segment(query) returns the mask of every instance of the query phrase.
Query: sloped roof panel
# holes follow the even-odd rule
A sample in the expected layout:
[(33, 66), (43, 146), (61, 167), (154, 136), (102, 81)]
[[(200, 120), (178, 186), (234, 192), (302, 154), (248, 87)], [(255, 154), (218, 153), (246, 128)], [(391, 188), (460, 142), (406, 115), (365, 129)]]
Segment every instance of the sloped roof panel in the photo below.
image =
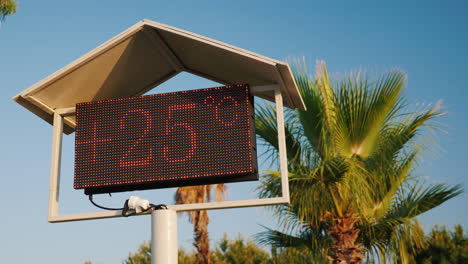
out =
[[(14, 97), (14, 100), (21, 104), (48, 122), (52, 123), (52, 116), (55, 109), (74, 107), (76, 103), (141, 95), (182, 71), (186, 71), (225, 84), (248, 83), (253, 86), (260, 85), (279, 84), (282, 90), (285, 105), (292, 108), (305, 108), (287, 64), (195, 34), (151, 21), (145, 20), (140, 22), (41, 81)], [(69, 133), (74, 130), (75, 120), (73, 116), (65, 118), (65, 132)], [(265, 93), (262, 97), (272, 101), (273, 96)]]

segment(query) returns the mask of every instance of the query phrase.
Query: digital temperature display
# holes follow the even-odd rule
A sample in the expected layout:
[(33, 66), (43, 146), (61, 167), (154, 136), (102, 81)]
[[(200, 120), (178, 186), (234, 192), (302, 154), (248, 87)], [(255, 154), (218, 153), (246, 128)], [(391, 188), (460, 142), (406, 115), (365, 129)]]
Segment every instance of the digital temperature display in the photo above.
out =
[(135, 190), (151, 189), (226, 182), (253, 180), (258, 179), (254, 125), (253, 98), (250, 93), (248, 85), (229, 86), (127, 98), (81, 103), (76, 105), (75, 170), (74, 189), (85, 189), (85, 194), (105, 193)]

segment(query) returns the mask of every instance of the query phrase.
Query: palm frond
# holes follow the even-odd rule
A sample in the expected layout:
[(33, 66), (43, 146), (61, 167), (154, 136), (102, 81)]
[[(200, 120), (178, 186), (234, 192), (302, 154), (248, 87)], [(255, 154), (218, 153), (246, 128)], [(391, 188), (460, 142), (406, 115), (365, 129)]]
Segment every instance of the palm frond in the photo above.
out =
[(322, 102), (322, 107), (323, 119), (324, 125), (320, 134), (320, 148), (323, 149), (322, 153), (323, 157), (327, 159), (337, 154), (337, 150), (335, 134), (336, 130), (337, 122), (337, 110), (336, 96), (331, 84), (329, 78), (325, 62), (323, 61), (318, 61), (316, 65), (316, 78), (318, 85), (320, 93), (320, 98)]
[(267, 231), (262, 232), (256, 235), (256, 240), (261, 244), (269, 245), (275, 247), (290, 247), (299, 248), (308, 247), (309, 241), (305, 239), (286, 234), (275, 230), (264, 227)]
[(427, 129), (437, 129), (438, 127), (430, 123), (435, 118), (444, 114), (440, 110), (440, 105), (436, 104), (431, 108), (427, 110), (404, 114), (401, 114), (395, 121), (390, 124), (388, 124), (382, 129), (378, 146), (374, 154), (369, 160), (374, 161), (392, 163), (399, 154), (407, 148), (412, 148), (411, 144), (415, 145), (416, 144), (418, 148), (422, 148), (431, 143), (430, 138), (428, 142), (417, 140), (417, 135), (422, 135), (428, 132)]
[(16, 1), (10, 0), (0, 0), (0, 24), (3, 20), (4, 21), (7, 16), (15, 14), (17, 9), (17, 5)]
[(324, 126), (323, 105), (320, 94), (320, 90), (316, 81), (311, 78), (307, 70), (307, 67), (304, 58), (300, 60), (291, 61), (292, 69), (296, 83), (297, 83), (307, 110), (306, 111), (300, 110), (296, 110), (298, 118), (303, 129), (303, 135), (308, 141), (312, 149), (321, 156), (323, 156), (322, 140), (321, 135)]
[(266, 231), (260, 233), (255, 236), (256, 239), (260, 244), (269, 245), (276, 248), (286, 248), (307, 249), (312, 252), (316, 252), (316, 256), (324, 256), (326, 253), (326, 249), (330, 244), (330, 240), (325, 231), (323, 230), (315, 230), (308, 228), (303, 228), (299, 231), (297, 236), (292, 235), (281, 232), (270, 228), (264, 227)]
[[(279, 148), (278, 143), (278, 131), (276, 119), (276, 110), (270, 103), (265, 105), (257, 105), (256, 108), (255, 130), (257, 135), (265, 145), (269, 151), (270, 155), (270, 160), (276, 160), (275, 156), (277, 153)], [(285, 134), (287, 150), (287, 156), (290, 166), (300, 166), (300, 163), (302, 155), (303, 143), (297, 136), (297, 130), (300, 129), (296, 121), (295, 112), (288, 110), (286, 110)]]
[(370, 87), (370, 81), (366, 78), (354, 80), (350, 76), (348, 81), (343, 82), (338, 93), (337, 104), (340, 109), (339, 113), (340, 117), (339, 119), (340, 123), (338, 127), (341, 133), (347, 132), (349, 136), (349, 140), (345, 141), (340, 145), (343, 155), (358, 155), (362, 157), (369, 157), (374, 151), (379, 137), (379, 133), (386, 121), (391, 119), (396, 112), (401, 108), (401, 103), (400, 96), (405, 84), (406, 74), (398, 70), (393, 70), (376, 81), (377, 82)]
[(385, 218), (388, 219), (394, 219), (396, 220), (415, 217), (436, 207), (446, 201), (462, 193), (463, 189), (461, 185), (456, 185), (451, 187), (445, 184), (439, 183), (424, 188), (420, 185), (416, 185), (408, 191), (407, 196), (395, 201), (393, 208)]
[(419, 248), (423, 247), (425, 243), (424, 238), (424, 233), (417, 219), (401, 219), (398, 221), (381, 218), (377, 223), (363, 223), (360, 227), (362, 232), (360, 238), (361, 242), (368, 248), (372, 250), (369, 253), (371, 256), (378, 259), (380, 263), (386, 263), (387, 261), (390, 263), (410, 263), (413, 257), (415, 248), (413, 247)]
[[(289, 176), (290, 198), (295, 202), (288, 206), (279, 206), (273, 207), (277, 215), (284, 215), (283, 223), (286, 229), (298, 223), (293, 220), (306, 221), (309, 226), (321, 226), (321, 218), (326, 211), (342, 211), (336, 208), (337, 204), (334, 200), (333, 194), (339, 188), (338, 186), (345, 176), (349, 169), (349, 165), (346, 160), (339, 157), (327, 161), (323, 161), (318, 167), (312, 169), (298, 168), (291, 170)], [(261, 184), (258, 188), (260, 197), (264, 198), (271, 197), (276, 197), (281, 195), (281, 189), (280, 172), (276, 171), (266, 171), (266, 174), (262, 175), (262, 180)], [(329, 207), (324, 207), (325, 200), (329, 203)], [(303, 195), (305, 192), (313, 195)], [(363, 189), (362, 185), (358, 188)]]

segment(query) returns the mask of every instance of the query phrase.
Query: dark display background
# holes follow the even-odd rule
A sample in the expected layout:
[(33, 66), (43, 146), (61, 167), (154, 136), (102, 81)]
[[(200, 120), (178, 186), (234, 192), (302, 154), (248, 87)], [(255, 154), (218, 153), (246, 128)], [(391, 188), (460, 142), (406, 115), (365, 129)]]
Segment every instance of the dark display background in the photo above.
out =
[(258, 179), (253, 112), (253, 98), (250, 94), (248, 85), (237, 85), (189, 91), (84, 103), (77, 104), (76, 109), (77, 120), (75, 150), (75, 172), (74, 189), (84, 189), (86, 194), (171, 187)]

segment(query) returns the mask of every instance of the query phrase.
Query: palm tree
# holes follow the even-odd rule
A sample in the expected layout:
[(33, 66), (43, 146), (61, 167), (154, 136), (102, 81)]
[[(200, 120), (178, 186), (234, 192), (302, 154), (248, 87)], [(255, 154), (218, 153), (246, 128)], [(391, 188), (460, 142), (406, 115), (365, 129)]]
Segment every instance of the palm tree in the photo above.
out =
[(16, 1), (10, 0), (0, 0), (0, 23), (8, 16), (16, 13), (17, 5)]
[[(460, 185), (451, 187), (444, 184), (426, 184), (415, 176), (415, 168), (424, 151), (431, 146), (431, 136), (436, 126), (432, 120), (441, 115), (439, 104), (427, 109), (408, 110), (413, 106), (405, 103), (402, 93), (406, 83), (406, 74), (396, 68), (375, 79), (360, 72), (351, 74), (339, 81), (331, 82), (324, 61), (317, 64), (315, 81), (309, 73), (304, 61), (297, 61), (293, 72), (308, 110), (286, 110), (286, 138), (291, 198), (291, 204), (274, 207), (284, 231), (269, 229), (259, 235), (259, 241), (277, 247), (292, 247), (307, 251), (314, 259), (327, 256), (331, 263), (361, 263), (367, 255), (384, 262), (390, 259), (397, 260), (401, 263), (408, 263), (413, 252), (407, 245), (422, 246), (424, 239), (416, 217), (462, 192)], [(278, 150), (275, 110), (271, 105), (257, 106), (256, 133), (267, 147), (267, 154), (276, 154)], [(272, 197), (281, 194), (279, 172), (269, 171), (260, 188), (260, 197)]]
[[(188, 212), (189, 221), (194, 225), (194, 245), (197, 251), (196, 258), (198, 264), (210, 264), (210, 254), (208, 230), (209, 218), (206, 210), (202, 210), (198, 211), (192, 211)], [(199, 186), (179, 187), (176, 192), (175, 199), (177, 204), (196, 203), (203, 203), (211, 200), (211, 191), (214, 185), (203, 185)], [(223, 184), (217, 184), (215, 188), (216, 201), (221, 201), (226, 192), (227, 186)]]

